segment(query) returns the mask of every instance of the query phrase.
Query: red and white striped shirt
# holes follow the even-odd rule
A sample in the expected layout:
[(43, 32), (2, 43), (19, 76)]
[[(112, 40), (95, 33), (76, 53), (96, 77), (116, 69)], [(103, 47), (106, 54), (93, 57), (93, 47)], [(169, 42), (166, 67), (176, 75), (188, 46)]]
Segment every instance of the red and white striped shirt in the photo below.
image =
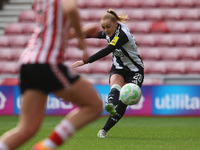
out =
[(36, 64), (34, 63), (41, 64), (49, 63), (52, 64), (58, 64), (63, 62), (63, 60), (65, 45), (67, 37), (67, 29), (68, 31), (67, 22), (67, 18), (63, 13), (62, 4), (62, 0), (35, 0), (33, 4), (33, 8), (36, 14), (36, 20), (38, 24), (36, 29), (29, 42), (27, 47), (21, 56), (20, 61), (21, 64)]

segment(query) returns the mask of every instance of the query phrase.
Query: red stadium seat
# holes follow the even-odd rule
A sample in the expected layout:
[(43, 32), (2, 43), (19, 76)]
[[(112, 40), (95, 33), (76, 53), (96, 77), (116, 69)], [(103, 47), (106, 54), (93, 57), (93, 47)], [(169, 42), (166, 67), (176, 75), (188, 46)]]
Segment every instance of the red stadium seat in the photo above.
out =
[(168, 69), (167, 73), (170, 74), (185, 74), (186, 72), (186, 62), (184, 61), (179, 61), (173, 60), (175, 61), (168, 61), (164, 63), (167, 63), (168, 66), (167, 69), (168, 67), (167, 71)]
[(186, 22), (182, 21), (183, 22), (175, 21), (168, 21), (166, 22), (167, 26), (166, 24), (167, 28), (168, 33), (169, 32), (177, 33), (181, 32), (179, 33), (184, 33), (188, 31), (187, 25)]
[(76, 39), (69, 39), (71, 40), (67, 41), (67, 45), (70, 47), (74, 47), (73, 46), (77, 47), (78, 45), (78, 40)]
[(145, 48), (141, 47), (140, 49), (139, 47), (139, 52), (143, 60), (160, 60), (161, 58), (161, 50), (159, 48), (149, 47)]
[(149, 33), (150, 31), (151, 26), (151, 22), (130, 22), (132, 21), (126, 23), (126, 24), (129, 29), (131, 33), (138, 33), (136, 32), (143, 33)]
[(19, 71), (19, 64), (15, 61), (1, 61), (0, 64), (1, 64), (0, 67), (0, 73), (3, 74), (17, 74)]
[(19, 23), (10, 23), (6, 25), (5, 29), (5, 33), (6, 35), (10, 34), (8, 35), (24, 34), (32, 34), (36, 26), (36, 24), (34, 23), (23, 23), (17, 22)]
[(162, 20), (163, 20), (163, 16), (166, 14), (163, 14), (163, 10), (159, 8), (155, 9), (154, 8), (150, 9), (148, 9), (144, 10), (146, 9), (142, 10), (145, 11), (145, 18), (149, 20), (159, 20), (157, 21)]
[(24, 49), (22, 48), (23, 49), (19, 48), (11, 48), (5, 47), (7, 48), (0, 48), (0, 60), (16, 60), (16, 62), (19, 58)]
[(193, 0), (194, 2), (194, 6), (199, 7), (200, 5), (200, 1), (198, 0)]
[(100, 22), (100, 20), (103, 14), (105, 14), (107, 10), (105, 9), (98, 9), (90, 8), (89, 10), (87, 9), (81, 9), (80, 11), (80, 15), (83, 20), (90, 21), (95, 21), (95, 20), (99, 22)]
[(156, 41), (155, 40), (156, 45), (165, 46), (174, 46), (175, 44), (174, 38), (173, 35), (169, 34), (163, 34), (161, 35), (155, 35), (155, 37), (154, 37)]
[(134, 36), (136, 40), (138, 45), (141, 46), (156, 46), (157, 43), (156, 42), (155, 36), (151, 34), (144, 35), (142, 34), (134, 34)]
[(186, 70), (188, 74), (198, 74), (199, 76), (200, 72), (200, 66), (199, 68), (200, 64), (200, 61), (188, 61), (186, 65)]
[(161, 59), (164, 60), (179, 60), (181, 58), (181, 54), (179, 50), (180, 49), (172, 48), (166, 48), (168, 47), (160, 49), (161, 53)]
[(180, 9), (176, 9), (172, 8), (174, 9), (170, 8), (166, 8), (168, 9), (163, 9), (163, 15), (164, 13), (163, 18), (165, 20), (181, 20), (183, 16), (182, 15), (182, 9), (178, 8)]
[(83, 58), (83, 52), (79, 49), (76, 47), (68, 47), (65, 51), (65, 59), (68, 60), (75, 60), (73, 61), (78, 60), (84, 59)]
[(36, 26), (36, 24), (34, 23), (24, 23), (24, 28), (23, 33), (26, 34), (32, 34), (33, 33)]
[(145, 1), (140, 1), (140, 6), (143, 7), (153, 7), (154, 8), (158, 6), (158, 0), (143, 0)]
[(20, 35), (18, 36), (11, 36), (10, 39), (10, 47), (16, 47), (14, 48), (19, 47), (26, 47), (27, 44), (30, 39), (30, 36)]
[(166, 22), (164, 21), (160, 21), (156, 22), (153, 22), (150, 29), (152, 33), (153, 32), (160, 32), (164, 33), (168, 32)]
[(192, 36), (191, 34), (191, 38), (192, 40), (194, 45), (196, 46), (200, 46), (200, 34), (193, 34)]
[(90, 11), (90, 19), (93, 20), (98, 20), (96, 21), (100, 22), (100, 20), (103, 14), (104, 14), (108, 11), (105, 9), (90, 9), (89, 13)]
[(124, 2), (123, 0), (122, 6), (126, 8), (128, 7), (135, 8), (142, 6), (141, 5), (141, 0), (125, 0)]
[(159, 0), (158, 2), (158, 6), (161, 7), (176, 7), (177, 5), (176, 6), (176, 1), (174, 0)]
[(112, 63), (111, 59), (110, 61), (97, 61), (91, 64), (91, 73), (96, 74), (109, 74), (111, 67)]
[(105, 47), (96, 47), (90, 46), (89, 48), (88, 46), (87, 53), (88, 51), (88, 56), (90, 56), (96, 53), (100, 50), (104, 48)]
[(200, 22), (198, 21), (189, 21), (191, 22), (187, 22), (187, 28), (188, 32), (194, 32), (195, 33), (200, 32)]
[(5, 30), (5, 34), (23, 34), (24, 26), (23, 24), (19, 23), (10, 23), (6, 25)]
[(87, 1), (85, 0), (77, 0), (78, 7), (81, 8), (86, 8), (87, 6)]
[(18, 35), (14, 35), (10, 36), (4, 36), (0, 37), (0, 47), (16, 47), (14, 48), (19, 47), (25, 47), (27, 44), (30, 38), (30, 36)]
[(85, 9), (81, 9), (80, 11), (80, 15), (81, 19), (83, 19), (85, 21), (91, 21), (90, 13), (91, 12)]
[(155, 61), (151, 60), (153, 61), (144, 61), (144, 73), (147, 74), (166, 74), (167, 72), (167, 63), (163, 61), (157, 61), (153, 60)]
[(24, 48), (19, 48), (13, 47), (15, 48), (10, 48), (11, 51), (12, 49), (13, 56), (13, 60), (14, 60), (18, 61), (20, 57), (24, 50)]
[(192, 8), (194, 9), (184, 8), (186, 9), (182, 9), (181, 13), (182, 11), (182, 19), (187, 20), (199, 20), (200, 18), (200, 12), (199, 8)]
[(197, 47), (188, 47), (190, 48), (186, 47), (184, 48), (179, 48), (181, 59), (188, 60), (196, 60), (200, 59), (200, 49)]
[(194, 0), (176, 0), (177, 6), (180, 7), (194, 7), (195, 5)]
[(34, 22), (35, 20), (35, 15), (34, 11), (30, 10), (24, 10), (20, 12), (18, 20), (20, 21), (18, 22)]
[(86, 2), (86, 7), (92, 8), (93, 7), (97, 8), (101, 8), (105, 7), (105, 0), (96, 1), (90, 0), (85, 0)]
[(0, 47), (9, 47), (10, 45), (10, 38), (7, 36), (0, 36)]
[(174, 42), (176, 46), (192, 46), (193, 45), (193, 41), (192, 40), (191, 35), (185, 34), (178, 34), (176, 35), (177, 34), (173, 35)]
[(124, 2), (121, 0), (104, 0), (105, 4), (104, 2), (105, 7), (112, 8), (118, 8), (122, 7)]
[(145, 20), (146, 18), (145, 13), (143, 9), (126, 9), (126, 13), (128, 14), (130, 20), (134, 20), (132, 21), (139, 20)]
[(13, 57), (12, 50), (11, 52), (9, 48), (0, 48), (0, 60), (12, 60), (13, 58)]

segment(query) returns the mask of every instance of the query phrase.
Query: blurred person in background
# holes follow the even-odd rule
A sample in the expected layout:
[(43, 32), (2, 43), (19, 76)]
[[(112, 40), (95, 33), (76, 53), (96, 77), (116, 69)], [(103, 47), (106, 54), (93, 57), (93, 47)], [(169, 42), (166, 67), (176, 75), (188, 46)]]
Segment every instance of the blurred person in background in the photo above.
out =
[(97, 93), (87, 80), (71, 71), (67, 66), (63, 65), (65, 44), (68, 35), (69, 27), (73, 28), (78, 38), (79, 47), (83, 52), (84, 57), (87, 57), (86, 47), (82, 30), (81, 31), (80, 20), (76, 0), (34, 0), (34, 9), (36, 13), (36, 18), (38, 25), (27, 46), (20, 59), (20, 88), (22, 101), (21, 106), (21, 112), (19, 117), (19, 121), (16, 127), (2, 135), (0, 138), (0, 150), (13, 150), (18, 148), (36, 134), (40, 127), (44, 116), (48, 93), (52, 93), (61, 98), (80, 106), (80, 107), (74, 110), (65, 117), (55, 128), (47, 138), (37, 143), (33, 146), (33, 150), (54, 150), (75, 134), (75, 131), (80, 129), (96, 119), (101, 114), (103, 107), (102, 101)]
[[(137, 44), (135, 39), (127, 27), (124, 23), (128, 20), (128, 15), (124, 14), (118, 16), (114, 10), (110, 9), (102, 16), (100, 23), (103, 30), (99, 32), (95, 37), (93, 34), (93, 38), (106, 39), (108, 43), (108, 46), (86, 59), (80, 60), (76, 62), (71, 66), (75, 68), (86, 64), (94, 62), (106, 56), (112, 52), (113, 61), (110, 73), (109, 81), (111, 90), (108, 96), (108, 101), (105, 107), (105, 109), (110, 115), (106, 123), (102, 129), (98, 132), (97, 136), (100, 138), (105, 138), (108, 132), (123, 116), (126, 110), (127, 106), (119, 100), (119, 94), (122, 87), (127, 83), (132, 83), (136, 84), (140, 87), (142, 86), (144, 75), (144, 66), (141, 58), (138, 52)], [(84, 35), (87, 37), (91, 37), (92, 36)], [(86, 25), (84, 29), (87, 29)]]

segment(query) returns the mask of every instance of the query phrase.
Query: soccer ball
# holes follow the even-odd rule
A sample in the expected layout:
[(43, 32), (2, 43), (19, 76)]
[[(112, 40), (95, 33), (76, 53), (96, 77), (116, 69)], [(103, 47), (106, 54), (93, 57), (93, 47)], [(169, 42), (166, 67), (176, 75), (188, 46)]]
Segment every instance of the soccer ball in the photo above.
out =
[(139, 86), (133, 83), (127, 83), (129, 84), (125, 84), (121, 89), (120, 94), (120, 98), (123, 103), (127, 105), (133, 105), (137, 104), (140, 100), (141, 96), (141, 90)]

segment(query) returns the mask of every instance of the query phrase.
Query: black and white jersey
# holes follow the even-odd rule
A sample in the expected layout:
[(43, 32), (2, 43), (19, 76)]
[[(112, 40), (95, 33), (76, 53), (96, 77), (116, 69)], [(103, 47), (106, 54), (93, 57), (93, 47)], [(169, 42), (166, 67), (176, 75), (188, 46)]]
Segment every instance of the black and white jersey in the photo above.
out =
[(133, 36), (130, 32), (128, 28), (122, 23), (118, 23), (118, 26), (116, 31), (114, 35), (111, 37), (108, 36), (102, 31), (99, 33), (98, 38), (105, 38), (109, 44), (108, 47), (114, 49), (112, 50), (113, 62), (113, 66), (117, 69), (121, 69), (129, 71), (139, 71), (140, 68), (144, 68), (144, 66), (141, 58), (138, 52), (138, 49), (135, 38)]

